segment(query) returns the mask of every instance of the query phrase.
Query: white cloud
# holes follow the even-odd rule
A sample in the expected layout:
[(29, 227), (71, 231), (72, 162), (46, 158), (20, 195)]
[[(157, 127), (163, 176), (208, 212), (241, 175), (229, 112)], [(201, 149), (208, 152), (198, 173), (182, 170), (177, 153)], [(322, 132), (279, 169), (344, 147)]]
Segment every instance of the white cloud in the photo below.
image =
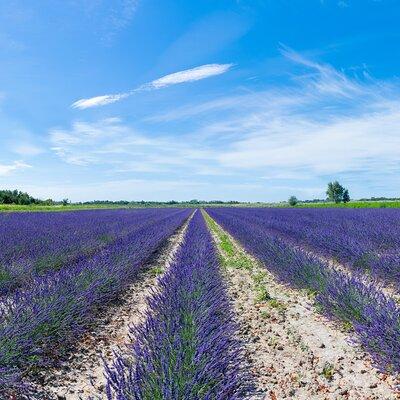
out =
[[(235, 142), (229, 150), (220, 155), (219, 160), (225, 167), (242, 169), (277, 168), (281, 171), (292, 171), (299, 168), (306, 169), (310, 175), (333, 174), (359, 169), (373, 170), (377, 168), (383, 170), (397, 162), (400, 149), (400, 109), (382, 112), (371, 115), (362, 115), (351, 117), (333, 117), (327, 121), (319, 122), (304, 118), (304, 116), (296, 115), (281, 120), (277, 117), (273, 120), (261, 120), (248, 132), (243, 139)], [(238, 122), (238, 129), (247, 121)]]
[(133, 172), (144, 173), (166, 173), (181, 168), (187, 168), (190, 164), (190, 170), (202, 167), (203, 160), (209, 160), (213, 154), (206, 149), (193, 146), (193, 142), (179, 141), (168, 136), (156, 136), (148, 137), (127, 126), (119, 118), (109, 118), (94, 122), (88, 122), (78, 121), (73, 123), (71, 129), (52, 129), (49, 134), (52, 150), (64, 161), (70, 164), (79, 166), (102, 165), (107, 165), (110, 173), (114, 172), (123, 173)]
[(219, 75), (225, 73), (231, 68), (233, 64), (207, 64), (194, 68), (170, 74), (143, 85), (138, 88), (125, 93), (103, 95), (85, 99), (81, 99), (75, 102), (70, 106), (73, 108), (84, 109), (112, 104), (132, 95), (136, 92), (147, 90), (152, 90), (164, 88), (173, 85), (201, 80), (213, 76)]
[(117, 154), (126, 151), (128, 144), (132, 145), (142, 141), (141, 137), (137, 133), (121, 124), (119, 118), (108, 118), (92, 123), (77, 121), (72, 124), (72, 128), (68, 130), (56, 128), (52, 129), (49, 134), (53, 151), (65, 161), (71, 164), (80, 165), (86, 165), (104, 162), (104, 154)]
[(208, 64), (182, 71), (181, 71), (167, 75), (142, 86), (138, 89), (158, 89), (181, 83), (190, 82), (201, 80), (209, 77), (219, 75), (224, 73), (228, 71), (234, 64)]
[[(244, 96), (241, 107), (234, 102), (230, 113), (219, 118), (208, 127), (204, 127), (204, 131), (212, 132), (215, 137), (229, 133), (230, 143), (225, 150), (220, 152), (217, 158), (221, 168), (240, 171), (246, 170), (271, 175), (291, 177), (301, 171), (302, 178), (330, 175), (360, 171), (367, 174), (373, 171), (378, 171), (382, 174), (391, 173), (400, 166), (398, 155), (400, 151), (400, 89), (396, 84), (378, 82), (369, 78), (362, 80), (350, 77), (328, 65), (317, 63), (308, 59), (288, 48), (283, 48), (284, 56), (307, 70), (290, 85)], [(268, 102), (260, 100), (257, 105), (252, 100), (261, 98)]]
[(84, 109), (111, 104), (129, 96), (131, 94), (127, 93), (123, 93), (121, 94), (102, 95), (86, 99), (81, 99), (75, 102), (70, 106), (73, 108)]
[(315, 191), (315, 179), (345, 175), (349, 178), (355, 174), (359, 177), (377, 174), (374, 179), (392, 176), (400, 166), (398, 155), (400, 151), (400, 88), (397, 82), (381, 82), (364, 75), (360, 78), (348, 75), (329, 65), (315, 62), (284, 46), (281, 50), (285, 58), (296, 65), (296, 73), (289, 82), (258, 91), (232, 97), (224, 97), (200, 104), (187, 105), (152, 117), (147, 122), (184, 122), (189, 118), (206, 121), (191, 137), (202, 136), (210, 145), (214, 145), (215, 152), (210, 156), (210, 170), (270, 179), (274, 181), (284, 180), (307, 181), (302, 183), (312, 185), (308, 190)]
[[(108, 165), (110, 173), (156, 176), (175, 177), (195, 176), (219, 183), (214, 185), (215, 197), (221, 197), (222, 184), (245, 183), (246, 188), (254, 193), (254, 199), (261, 196), (261, 191), (254, 187), (265, 181), (272, 198), (284, 196), (298, 185), (302, 188), (295, 192), (312, 197), (320, 196), (327, 179), (342, 178), (352, 183), (352, 190), (359, 185), (360, 196), (369, 195), (361, 181), (368, 182), (370, 192), (377, 188), (382, 192), (382, 182), (390, 182), (393, 187), (398, 181), (400, 142), (400, 89), (397, 81), (378, 81), (355, 70), (346, 73), (326, 64), (315, 62), (284, 46), (282, 52), (290, 69), (296, 72), (286, 80), (257, 91), (248, 91), (203, 102), (176, 107), (145, 119), (146, 123), (163, 122), (162, 133), (150, 136), (126, 126), (120, 119), (98, 121), (94, 123), (77, 122), (69, 129), (51, 131), (54, 150), (65, 162), (83, 165)], [(170, 78), (160, 85), (180, 80)], [(177, 140), (176, 127), (181, 133)], [(322, 190), (317, 190), (320, 183)]]
[(19, 170), (29, 168), (31, 168), (31, 166), (21, 161), (16, 161), (11, 164), (0, 164), (0, 176), (4, 176), (8, 175), (13, 172)]
[(318, 92), (326, 94), (351, 98), (354, 95), (359, 95), (368, 90), (366, 86), (361, 84), (354, 79), (351, 79), (343, 73), (338, 71), (330, 65), (315, 62), (305, 57), (299, 53), (286, 46), (281, 43), (281, 52), (287, 59), (306, 67), (315, 72), (310, 75), (309, 71), (305, 76), (301, 76), (295, 78), (302, 82), (307, 87), (315, 87)]

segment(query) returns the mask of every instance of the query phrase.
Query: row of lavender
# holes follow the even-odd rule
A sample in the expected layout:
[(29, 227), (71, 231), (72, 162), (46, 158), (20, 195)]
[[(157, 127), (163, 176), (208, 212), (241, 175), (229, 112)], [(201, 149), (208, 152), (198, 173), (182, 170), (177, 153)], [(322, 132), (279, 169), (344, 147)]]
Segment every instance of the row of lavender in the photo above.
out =
[(197, 211), (189, 225), (185, 240), (169, 270), (159, 280), (159, 287), (150, 298), (146, 321), (142, 326), (132, 329), (132, 337), (137, 338), (131, 343), (130, 354), (120, 354), (112, 366), (107, 367), (108, 385), (108, 399), (126, 400), (131, 399), (151, 400), (200, 399), (232, 400), (242, 398), (245, 388), (241, 367), (241, 358), (240, 345), (235, 338), (236, 328), (224, 284), (221, 277), (214, 247), (201, 213)]
[(224, 212), (236, 218), (244, 218), (263, 229), (318, 253), (324, 256), (336, 259), (358, 273), (366, 273), (379, 279), (386, 284), (393, 285), (400, 291), (400, 210), (396, 209), (260, 209), (237, 209), (231, 208)]
[(387, 297), (373, 284), (365, 284), (362, 279), (356, 276), (350, 277), (346, 274), (332, 269), (319, 258), (296, 247), (264, 227), (251, 216), (247, 210), (218, 209), (214, 208), (206, 210), (218, 223), (242, 243), (247, 250), (258, 258), (281, 280), (298, 288), (310, 290), (316, 294), (316, 301), (327, 315), (344, 321), (353, 327), (361, 343), (373, 356), (378, 366), (385, 370), (400, 372), (400, 311), (395, 301)]
[(84, 260), (122, 237), (129, 234), (147, 224), (169, 214), (171, 210), (161, 209), (149, 209), (147, 210), (112, 210), (80, 211), (60, 213), (22, 213), (0, 214), (0, 296), (10, 292), (29, 283), (36, 276), (59, 270), (66, 266), (70, 267), (74, 263)]
[(34, 275), (43, 275), (49, 272), (60, 269), (64, 266), (86, 258), (91, 254), (111, 243), (118, 238), (156, 217), (157, 211), (151, 210), (144, 212), (122, 210), (114, 213), (109, 211), (97, 211), (62, 213), (17, 213), (0, 215), (0, 294), (5, 294), (14, 289), (28, 283)]
[(7, 296), (0, 297), (0, 395), (19, 388), (21, 376), (28, 374), (37, 368), (47, 366), (55, 362), (63, 353), (92, 322), (97, 309), (112, 300), (128, 286), (136, 277), (142, 265), (157, 249), (188, 217), (191, 210), (157, 210), (159, 217), (149, 218), (144, 225), (116, 239), (113, 243), (90, 257), (80, 260), (72, 265), (50, 274), (34, 277), (31, 286), (16, 290)]

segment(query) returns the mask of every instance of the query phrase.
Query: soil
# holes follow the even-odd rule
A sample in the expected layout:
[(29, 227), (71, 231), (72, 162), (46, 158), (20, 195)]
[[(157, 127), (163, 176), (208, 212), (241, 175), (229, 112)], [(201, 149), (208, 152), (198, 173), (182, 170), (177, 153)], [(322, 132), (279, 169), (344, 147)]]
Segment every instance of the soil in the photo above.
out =
[[(248, 399), (267, 399), (276, 400), (280, 399), (363, 400), (391, 400), (400, 399), (400, 388), (398, 378), (380, 373), (372, 364), (370, 357), (357, 344), (351, 332), (346, 332), (339, 323), (332, 322), (317, 312), (313, 299), (298, 290), (294, 290), (278, 282), (270, 272), (253, 257), (245, 252), (241, 246), (228, 235), (240, 257), (246, 257), (251, 263), (251, 268), (237, 268), (229, 266), (229, 259), (226, 260), (225, 276), (232, 302), (240, 327), (239, 335), (244, 344), (248, 367), (254, 378), (256, 389)], [(264, 275), (262, 284), (270, 296), (268, 300), (259, 301), (254, 277)], [(218, 246), (219, 238), (214, 234), (214, 238)]]

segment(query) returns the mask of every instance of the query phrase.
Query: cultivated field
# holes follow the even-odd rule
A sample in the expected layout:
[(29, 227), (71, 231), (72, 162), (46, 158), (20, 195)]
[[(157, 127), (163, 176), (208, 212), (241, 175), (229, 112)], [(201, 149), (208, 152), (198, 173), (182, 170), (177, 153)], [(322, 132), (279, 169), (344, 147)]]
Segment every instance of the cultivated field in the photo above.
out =
[(400, 209), (358, 209), (206, 207), (202, 209), (169, 208), (71, 211), (67, 212), (0, 213), (0, 399), (106, 399), (110, 400), (263, 399), (400, 399)]

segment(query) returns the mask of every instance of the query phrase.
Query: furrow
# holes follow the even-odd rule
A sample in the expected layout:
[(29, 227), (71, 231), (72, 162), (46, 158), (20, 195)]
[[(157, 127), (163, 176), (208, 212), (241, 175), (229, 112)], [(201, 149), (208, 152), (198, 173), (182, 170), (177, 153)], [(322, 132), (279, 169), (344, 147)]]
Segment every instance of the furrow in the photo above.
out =
[(371, 358), (357, 345), (351, 340), (351, 336), (338, 325), (317, 312), (312, 298), (277, 281), (261, 262), (245, 251), (235, 239), (207, 215), (207, 222), (218, 247), (222, 263), (225, 267), (225, 276), (240, 328), (240, 338), (245, 345), (247, 364), (256, 381), (256, 389), (250, 399), (278, 399), (285, 398), (325, 400), (355, 399), (366, 400), (393, 400), (399, 398), (395, 390), (397, 382), (394, 378), (378, 371), (372, 364)]

